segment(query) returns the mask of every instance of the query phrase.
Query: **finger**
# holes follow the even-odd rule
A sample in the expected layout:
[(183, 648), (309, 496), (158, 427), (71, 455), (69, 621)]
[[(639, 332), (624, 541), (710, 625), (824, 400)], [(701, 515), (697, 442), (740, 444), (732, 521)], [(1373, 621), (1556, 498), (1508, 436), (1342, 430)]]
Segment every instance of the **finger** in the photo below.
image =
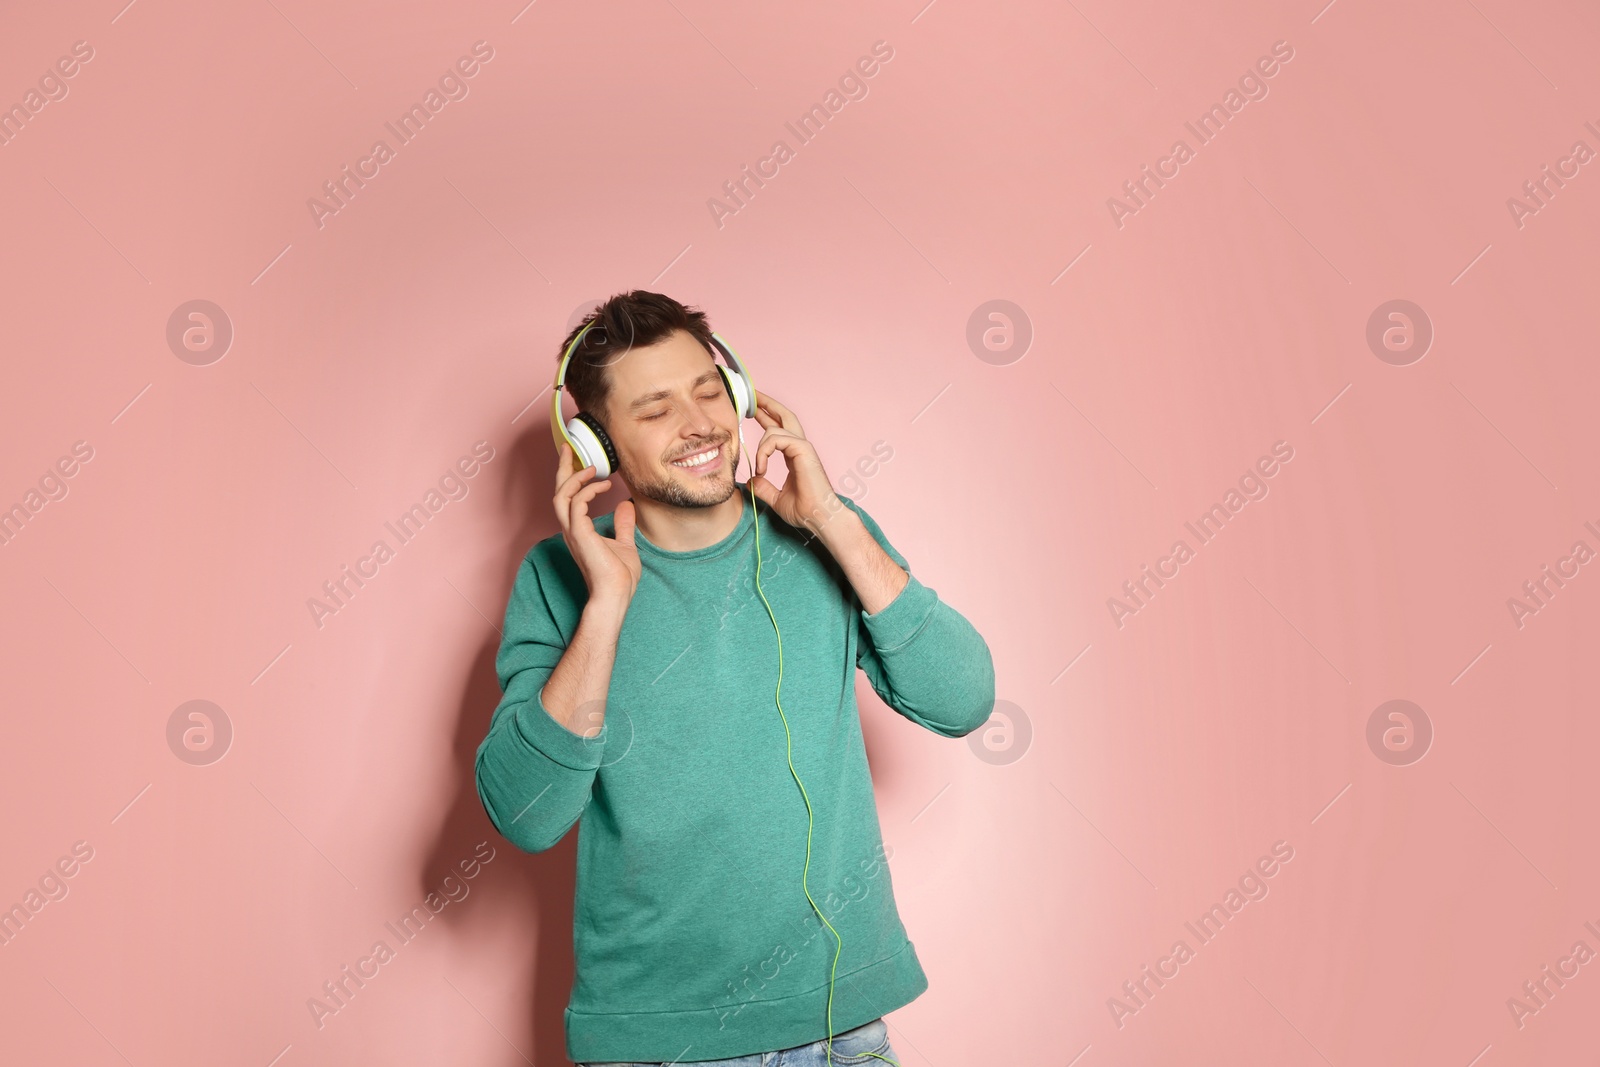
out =
[(792, 470), (797, 448), (804, 450), (810, 443), (781, 429), (773, 429), (763, 436), (756, 453), (756, 472), (764, 475), (768, 458), (774, 450), (783, 451), (787, 464)]
[[(573, 495), (573, 505), (581, 504), (586, 505), (597, 496), (608, 489), (612, 483), (611, 478), (586, 481)], [(593, 468), (588, 468), (591, 472)]]
[(562, 468), (555, 475), (555, 482), (563, 486), (586, 470), (595, 470), (594, 463), (583, 466), (579, 462), (570, 445), (562, 445)]
[(568, 474), (560, 480), (552, 498), (559, 513), (564, 512), (569, 506), (571, 497), (583, 483), (594, 474), (594, 468), (590, 466)]
[(556, 480), (558, 484), (575, 475), (583, 469), (575, 452), (570, 444), (564, 441), (561, 447), (558, 469), (556, 473)]
[(767, 457), (774, 446), (771, 442), (784, 431), (774, 428), (763, 435), (752, 457), (753, 467), (756, 474), (764, 474), (766, 469)]
[(625, 500), (618, 504), (615, 510), (615, 539), (620, 544), (634, 547), (635, 519), (635, 506), (631, 500)]
[(563, 445), (563, 464), (556, 477), (557, 483), (557, 495), (570, 492), (580, 483), (586, 472), (593, 473), (594, 469), (592, 465), (581, 467), (574, 469), (573, 465), (576, 461), (569, 446)]
[(552, 501), (556, 515), (564, 531), (570, 531), (572, 502), (575, 495), (593, 476), (595, 472), (593, 466), (587, 466), (564, 479), (558, 487)]
[(580, 537), (599, 536), (594, 527), (593, 522), (589, 519), (588, 506), (591, 500), (610, 486), (610, 479), (603, 479), (586, 484), (573, 496), (570, 512), (570, 524), (573, 531)]
[(747, 484), (761, 501), (772, 507), (780, 492), (764, 477), (758, 475), (751, 478)]
[(781, 427), (801, 437), (805, 436), (797, 416), (788, 408), (766, 394), (757, 390), (758, 410), (763, 407), (767, 408), (777, 419)]

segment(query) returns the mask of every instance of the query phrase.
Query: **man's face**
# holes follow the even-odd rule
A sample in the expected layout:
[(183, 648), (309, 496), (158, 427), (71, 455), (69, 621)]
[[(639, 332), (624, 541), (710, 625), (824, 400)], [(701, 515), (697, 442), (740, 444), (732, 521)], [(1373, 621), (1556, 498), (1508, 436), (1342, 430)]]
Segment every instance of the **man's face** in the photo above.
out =
[[(619, 455), (619, 473), (634, 495), (678, 507), (708, 507), (722, 503), (735, 491), (734, 472), (739, 454), (738, 421), (719, 371), (706, 348), (687, 331), (677, 330), (656, 345), (633, 348), (614, 356), (606, 369), (612, 384), (603, 423)], [(698, 465), (684, 466), (687, 460), (703, 460)]]

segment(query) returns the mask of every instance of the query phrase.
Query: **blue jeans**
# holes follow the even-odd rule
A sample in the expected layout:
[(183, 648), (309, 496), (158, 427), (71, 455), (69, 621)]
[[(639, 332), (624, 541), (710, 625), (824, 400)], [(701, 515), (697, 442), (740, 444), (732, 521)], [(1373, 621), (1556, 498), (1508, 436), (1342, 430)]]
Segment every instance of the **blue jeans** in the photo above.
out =
[[(837, 1034), (832, 1040), (831, 1063), (837, 1067), (890, 1067), (882, 1057), (898, 1063), (899, 1058), (889, 1045), (887, 1025), (880, 1017), (854, 1029)], [(828, 1041), (823, 1040), (797, 1047), (712, 1061), (681, 1061), (683, 1067), (829, 1067)], [(669, 1067), (665, 1065), (637, 1063), (583, 1063), (576, 1067)]]

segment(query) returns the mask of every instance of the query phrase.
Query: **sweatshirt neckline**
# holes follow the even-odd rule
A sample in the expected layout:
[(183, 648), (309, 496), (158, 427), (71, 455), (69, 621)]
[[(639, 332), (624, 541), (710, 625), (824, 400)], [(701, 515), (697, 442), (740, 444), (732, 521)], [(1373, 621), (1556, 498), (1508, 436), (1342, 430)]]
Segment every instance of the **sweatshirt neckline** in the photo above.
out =
[(715, 558), (727, 553), (741, 541), (750, 529), (753, 510), (746, 484), (735, 480), (735, 490), (741, 501), (741, 512), (737, 524), (729, 534), (713, 544), (696, 549), (681, 551), (668, 550), (652, 544), (642, 530), (635, 529), (635, 542), (637, 547), (653, 556), (670, 561), (691, 561)]

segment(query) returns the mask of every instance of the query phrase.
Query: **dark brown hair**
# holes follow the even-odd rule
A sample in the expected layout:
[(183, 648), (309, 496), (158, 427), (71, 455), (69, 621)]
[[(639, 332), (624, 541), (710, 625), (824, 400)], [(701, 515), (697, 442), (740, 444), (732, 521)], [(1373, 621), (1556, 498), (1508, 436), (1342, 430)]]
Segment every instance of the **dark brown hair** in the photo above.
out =
[(612, 385), (605, 368), (624, 357), (631, 348), (649, 346), (666, 339), (675, 329), (689, 332), (710, 352), (714, 350), (709, 322), (705, 313), (661, 294), (640, 289), (612, 296), (589, 312), (566, 336), (557, 353), (557, 362), (587, 324), (594, 323), (574, 352), (566, 370), (565, 385), (577, 408), (603, 420)]

